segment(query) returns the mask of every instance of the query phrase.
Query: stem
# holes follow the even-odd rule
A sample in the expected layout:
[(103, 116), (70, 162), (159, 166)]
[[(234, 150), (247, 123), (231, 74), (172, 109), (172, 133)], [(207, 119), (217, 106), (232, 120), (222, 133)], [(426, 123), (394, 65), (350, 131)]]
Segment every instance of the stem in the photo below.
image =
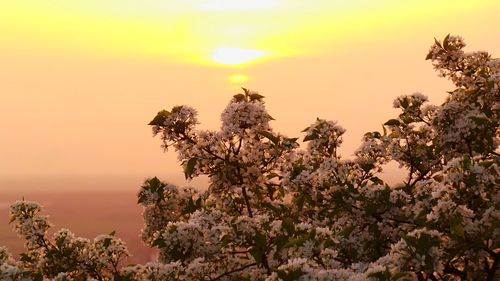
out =
[(209, 280), (214, 281), (221, 279), (221, 278), (229, 275), (233, 273), (241, 271), (249, 267), (254, 266), (257, 264), (255, 263), (250, 263), (252, 264), (248, 264), (240, 268), (234, 269), (230, 271), (224, 273), (214, 278)]
[[(210, 150), (204, 147), (202, 147), (202, 150), (206, 152), (216, 158), (220, 160), (226, 161), (227, 160), (214, 153)], [(184, 133), (182, 135), (183, 138), (193, 144), (197, 144), (198, 143), (189, 136)]]
[(473, 153), (471, 145), (470, 140), (466, 140), (468, 141), (466, 142), (469, 156), (470, 157), (472, 158), (473, 157)]
[(492, 154), (496, 156), (499, 156), (500, 158), (500, 154), (495, 152), (496, 151), (492, 151), (488, 153)]
[(243, 139), (244, 138), (240, 137), (237, 149), (235, 153), (233, 154), (237, 154), (235, 155), (239, 154), (240, 150), (242, 146), (242, 143)]
[(245, 202), (249, 217), (252, 218), (253, 218), (253, 214), (248, 197), (246, 190), (246, 187), (244, 186), (242, 186), (242, 192)]
[[(500, 255), (499, 255), (495, 253), (493, 262), (491, 266), (491, 268), (489, 268), (487, 278), (486, 280), (489, 281), (493, 281), (498, 268), (500, 260)], [(486, 266), (488, 266), (487, 263)]]
[(407, 151), (409, 160), (410, 168), (408, 179), (408, 181), (407, 185), (410, 185), (411, 182), (413, 177), (414, 171), (414, 161), (412, 155), (412, 153), (409, 140), (406, 138), (407, 147)]
[(417, 116), (420, 121), (425, 123), (426, 125), (431, 126), (431, 124), (422, 117), (420, 116), (421, 115)]
[(430, 279), (434, 281), (438, 281), (439, 280), (435, 277), (433, 273), (429, 273), (428, 275)]

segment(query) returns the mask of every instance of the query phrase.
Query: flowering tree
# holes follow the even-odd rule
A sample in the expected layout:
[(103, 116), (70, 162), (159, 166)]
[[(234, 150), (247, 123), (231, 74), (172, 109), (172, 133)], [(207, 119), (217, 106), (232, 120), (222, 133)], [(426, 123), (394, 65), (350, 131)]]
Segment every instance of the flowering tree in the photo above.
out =
[[(460, 37), (448, 36), (441, 42), (435, 41), (427, 57), (443, 77), (448, 77), (457, 86), (441, 106), (429, 105), (425, 96), (418, 94), (397, 97), (393, 105), (402, 112), (384, 124), (382, 132), (367, 132), (353, 159), (344, 161), (337, 152), (345, 130), (334, 122), (318, 119), (303, 131), (306, 149), (299, 149), (298, 138), (289, 138), (273, 131), (268, 122), (274, 119), (266, 112), (262, 96), (246, 89), (233, 97), (222, 114), (221, 131), (196, 130), (196, 111), (188, 106), (179, 106), (159, 112), (151, 122), (154, 134), (161, 137), (165, 149), (176, 149), (187, 179), (203, 175), (208, 175), (209, 185), (206, 191), (177, 187), (153, 178), (146, 180), (138, 195), (138, 202), (144, 206), (143, 242), (159, 249), (158, 262), (120, 267), (122, 259), (128, 255), (126, 247), (113, 233), (99, 236), (92, 241), (75, 237), (69, 230), (61, 230), (48, 239), (47, 232), (50, 225), (36, 203), (20, 201), (11, 206), (11, 216), (18, 234), (26, 240), (26, 250), (16, 262), (0, 247), (0, 280), (284, 280), (497, 280), (500, 257), (500, 159), (497, 150), (499, 143), (500, 60), (491, 58), (487, 52), (466, 53), (462, 50), (465, 45)], [(377, 176), (388, 161), (396, 161), (408, 173), (402, 184), (390, 186)]]

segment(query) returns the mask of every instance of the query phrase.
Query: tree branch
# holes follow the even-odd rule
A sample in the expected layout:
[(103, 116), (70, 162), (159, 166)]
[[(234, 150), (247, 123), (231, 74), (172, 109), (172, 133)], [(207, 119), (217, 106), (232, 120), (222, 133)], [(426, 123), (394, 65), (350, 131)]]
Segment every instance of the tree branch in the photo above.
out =
[(252, 264), (248, 264), (240, 268), (235, 269), (224, 273), (218, 276), (213, 279), (209, 279), (212, 281), (215, 281), (221, 279), (223, 277), (227, 276), (236, 272), (237, 272), (241, 271), (245, 269), (256, 265), (256, 263), (250, 263)]

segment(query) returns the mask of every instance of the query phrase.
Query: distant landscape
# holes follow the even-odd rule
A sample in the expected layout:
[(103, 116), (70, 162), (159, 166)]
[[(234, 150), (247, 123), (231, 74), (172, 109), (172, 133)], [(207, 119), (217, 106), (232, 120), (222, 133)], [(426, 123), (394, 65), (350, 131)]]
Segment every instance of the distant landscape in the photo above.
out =
[[(67, 228), (79, 236), (91, 239), (100, 234), (105, 234), (116, 230), (116, 235), (125, 241), (132, 256), (126, 261), (130, 263), (143, 263), (155, 259), (155, 250), (144, 246), (140, 237), (141, 231), (143, 226), (142, 207), (137, 204), (137, 193), (146, 177), (134, 175), (126, 176), (101, 175), (97, 176), (82, 176), (38, 177), (23, 178), (19, 177), (0, 178), (0, 246), (6, 246), (13, 254), (17, 255), (23, 251), (23, 240), (17, 237), (13, 229), (13, 225), (9, 225), (9, 206), (17, 200), (36, 201), (44, 207), (44, 214), (49, 216), (49, 220), (53, 225), (49, 235), (62, 228)], [(183, 174), (175, 176), (167, 176), (167, 181), (180, 186), (188, 185), (200, 188), (206, 186), (206, 179), (202, 178), (187, 182), (183, 179)]]
[[(67, 228), (79, 236), (92, 239), (97, 235), (116, 231), (118, 237), (124, 240), (133, 256), (129, 258), (128, 263), (143, 263), (155, 259), (155, 251), (143, 245), (140, 237), (141, 229), (143, 225), (142, 207), (138, 205), (136, 195), (140, 186), (146, 177), (136, 176), (70, 176), (65, 177), (58, 177), (4, 178), (0, 179), (0, 245), (5, 246), (13, 253), (17, 255), (23, 251), (23, 240), (18, 238), (13, 230), (13, 226), (9, 224), (9, 205), (18, 200), (23, 199), (40, 203), (44, 208), (44, 213), (54, 225), (51, 234), (62, 228)], [(174, 184), (183, 186), (188, 185), (200, 188), (206, 187), (207, 179), (203, 177), (186, 182), (180, 174), (172, 177), (168, 176), (168, 181)], [(382, 177), (388, 182), (393, 184), (399, 181), (402, 175), (397, 169), (397, 165), (393, 164), (387, 167), (388, 174)]]
[[(145, 177), (137, 176), (76, 176), (72, 177), (16, 178), (0, 179), (0, 245), (8, 247), (12, 254), (17, 255), (23, 251), (23, 240), (17, 237), (9, 220), (9, 205), (18, 200), (23, 199), (40, 203), (44, 208), (44, 214), (48, 216), (53, 225), (50, 234), (62, 228), (68, 228), (78, 236), (92, 239), (98, 235), (116, 231), (116, 235), (125, 241), (132, 255), (126, 262), (131, 263), (143, 263), (148, 261), (155, 260), (156, 251), (143, 245), (140, 235), (143, 226), (142, 207), (138, 205), (136, 195)], [(188, 185), (200, 188), (205, 187), (207, 182), (206, 178), (197, 179), (186, 183), (181, 174), (175, 177), (168, 177), (174, 185)], [(396, 183), (401, 177), (396, 165), (392, 165), (388, 168), (389, 174), (382, 177), (390, 183)]]

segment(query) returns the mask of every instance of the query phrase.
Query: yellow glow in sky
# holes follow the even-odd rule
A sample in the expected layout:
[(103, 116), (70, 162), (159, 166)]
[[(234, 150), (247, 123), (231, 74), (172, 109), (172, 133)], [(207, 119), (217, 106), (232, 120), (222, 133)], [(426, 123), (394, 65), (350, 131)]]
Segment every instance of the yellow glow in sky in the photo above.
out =
[(26, 0), (22, 1), (3, 1), (0, 8), (0, 50), (23, 48), (34, 52), (79, 53), (96, 57), (141, 58), (222, 67), (227, 67), (266, 61), (284, 57), (317, 55), (349, 48), (349, 44), (361, 39), (376, 36), (382, 38), (388, 29), (404, 34), (409, 25), (422, 26), (435, 20), (447, 20), (442, 16), (459, 17), (461, 13), (472, 13), (479, 9), (485, 10), (498, 8), (498, 0), (445, 0), (441, 1), (427, 0), (411, 1), (389, 0), (352, 0), (348, 1), (316, 0), (305, 1), (299, 0), (139, 0), (134, 1), (112, 0), (81, 0), (63, 1)]
[(272, 0), (213, 0), (209, 1), (205, 1), (201, 5), (202, 10), (213, 11), (226, 11), (224, 12), (233, 11), (256, 11), (267, 10), (275, 8), (278, 6), (278, 1)]
[(229, 76), (229, 81), (234, 84), (241, 84), (246, 82), (250, 79), (249, 78), (247, 75), (243, 74), (234, 74)]
[(246, 49), (242, 48), (238, 48), (220, 47), (222, 48), (217, 48), (214, 52), (212, 56), (213, 61), (219, 64), (226, 65), (239, 65), (247, 63), (256, 60), (265, 56), (265, 52), (257, 50)]

